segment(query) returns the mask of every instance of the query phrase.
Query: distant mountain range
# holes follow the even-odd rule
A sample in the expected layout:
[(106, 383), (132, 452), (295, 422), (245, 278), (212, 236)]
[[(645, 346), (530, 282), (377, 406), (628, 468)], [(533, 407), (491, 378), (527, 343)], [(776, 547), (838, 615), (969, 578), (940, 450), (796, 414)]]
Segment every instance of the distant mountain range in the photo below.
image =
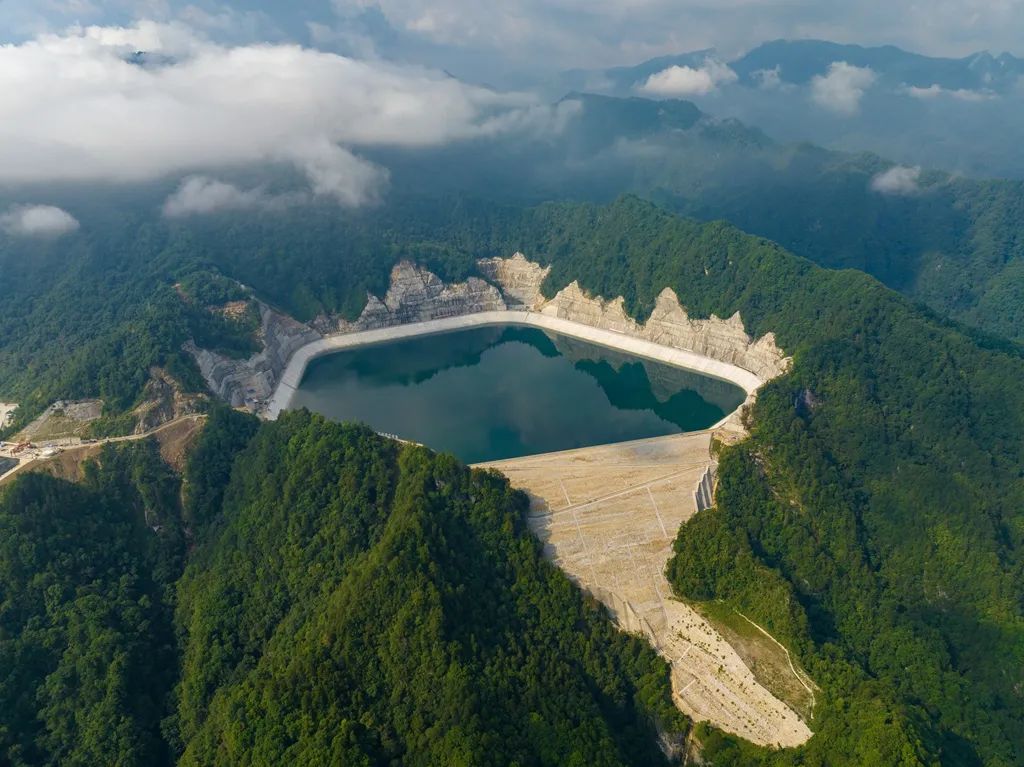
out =
[[(729, 62), (711, 49), (649, 59), (634, 66), (562, 72), (543, 85), (541, 90), (552, 99), (576, 91), (623, 97), (685, 98), (694, 100), (701, 109), (720, 118), (736, 118), (786, 142), (810, 141), (832, 149), (854, 152), (872, 151), (902, 163), (942, 169), (967, 176), (1024, 178), (1024, 159), (1016, 136), (1024, 134), (1024, 60), (1011, 54), (976, 53), (962, 58), (929, 57), (890, 46), (869, 47), (816, 40), (776, 41), (763, 44)], [(666, 73), (649, 88), (649, 79), (662, 72)], [(665, 72), (672, 67), (690, 68), (683, 72)]]
[(922, 88), (937, 85), (944, 89), (1004, 92), (1016, 86), (1019, 79), (1024, 73), (1024, 60), (1007, 53), (994, 56), (985, 50), (959, 59), (927, 56), (902, 50), (894, 46), (868, 47), (815, 40), (784, 41), (778, 40), (760, 45), (729, 65), (739, 76), (739, 84), (756, 85), (761, 83), (755, 72), (777, 69), (781, 82), (804, 85), (815, 76), (825, 73), (833, 62), (844, 61), (854, 66), (871, 68), (879, 77), (888, 82)]
[(842, 61), (854, 66), (870, 68), (883, 83), (921, 88), (938, 87), (949, 91), (965, 90), (1004, 93), (1016, 88), (1024, 70), (1024, 60), (1007, 53), (996, 55), (983, 51), (961, 58), (932, 57), (906, 51), (894, 46), (869, 47), (818, 40), (777, 40), (762, 44), (740, 57), (726, 62), (711, 49), (653, 58), (636, 65), (596, 70), (570, 70), (562, 73), (557, 80), (558, 87), (568, 90), (584, 90), (620, 94), (635, 92), (654, 74), (673, 66), (700, 68), (709, 59), (723, 60), (736, 73), (738, 86), (760, 87), (763, 82), (762, 72), (774, 72), (782, 83), (805, 86), (813, 77), (826, 74), (832, 63)]

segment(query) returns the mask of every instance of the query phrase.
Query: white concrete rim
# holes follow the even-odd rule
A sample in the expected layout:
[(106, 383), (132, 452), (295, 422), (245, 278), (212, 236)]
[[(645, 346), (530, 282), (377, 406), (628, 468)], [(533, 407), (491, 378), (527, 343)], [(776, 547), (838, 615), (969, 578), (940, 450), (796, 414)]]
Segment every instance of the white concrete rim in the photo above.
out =
[[(749, 370), (690, 351), (667, 346), (621, 332), (601, 328), (533, 311), (502, 310), (483, 312), (327, 336), (302, 346), (291, 355), (264, 412), (267, 419), (276, 419), (280, 412), (288, 408), (310, 362), (319, 357), (355, 348), (390, 343), (415, 337), (440, 334), (466, 329), (489, 326), (512, 325), (534, 327), (563, 335), (735, 384), (751, 395), (765, 382)], [(730, 418), (730, 413), (719, 424)]]

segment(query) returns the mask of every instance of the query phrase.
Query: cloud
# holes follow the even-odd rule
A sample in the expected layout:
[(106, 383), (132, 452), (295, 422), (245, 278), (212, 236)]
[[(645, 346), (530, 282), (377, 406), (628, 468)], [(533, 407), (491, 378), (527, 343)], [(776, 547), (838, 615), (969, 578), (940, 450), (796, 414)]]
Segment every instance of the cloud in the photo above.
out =
[(308, 195), (297, 193), (270, 195), (261, 187), (244, 190), (232, 184), (202, 175), (196, 175), (185, 178), (176, 191), (167, 198), (163, 206), (163, 215), (169, 218), (174, 218), (215, 213), (221, 211), (256, 210), (280, 210), (306, 201)]
[(811, 81), (811, 98), (818, 105), (837, 114), (848, 116), (858, 113), (861, 99), (866, 91), (876, 80), (876, 74), (868, 67), (859, 67), (840, 61), (831, 64), (826, 74), (813, 77)]
[(922, 168), (896, 165), (876, 175), (871, 179), (870, 188), (874, 191), (885, 195), (908, 196), (920, 192), (919, 179)]
[(645, 93), (658, 96), (689, 96), (706, 95), (721, 85), (737, 81), (737, 74), (724, 63), (708, 58), (700, 69), (687, 66), (672, 66), (651, 75), (638, 90)]
[(751, 72), (751, 76), (761, 90), (779, 90), (784, 84), (781, 78), (781, 70), (779, 66), (769, 69), (762, 69)]
[[(319, 31), (352, 39), (363, 36), (362, 47), (394, 60), (428, 62), (433, 66), (490, 82), (514, 70), (549, 73), (558, 68), (593, 68), (635, 63), (654, 56), (716, 47), (729, 58), (771, 39), (830, 39), (872, 45), (893, 44), (926, 54), (960, 57), (984, 49), (1017, 51), (1024, 36), (1024, 18), (1020, 0), (897, 0), (858, 2), (831, 0), (571, 0), (507, 0), (498, 4), (471, 0), (327, 0), (233, 3), (221, 0), (0, 0), (0, 33), (7, 41), (77, 23), (124, 23), (141, 17), (183, 21), (236, 41), (292, 38), (308, 44), (310, 22)], [(259, 8), (248, 13), (231, 8)]]
[(80, 226), (78, 220), (61, 208), (48, 205), (17, 205), (0, 214), (0, 229), (10, 235), (24, 237), (57, 237), (77, 230)]
[(978, 102), (992, 99), (994, 94), (967, 89), (947, 89), (935, 83), (927, 87), (904, 86), (903, 92), (912, 97), (919, 100), (933, 100), (945, 97), (968, 102)]
[[(229, 46), (213, 43), (184, 25), (143, 22), (134, 27), (79, 27), (58, 35), (46, 34), (19, 45), (0, 47), (0, 183), (94, 180), (133, 181), (270, 162), (289, 162), (306, 174), (314, 193), (334, 196), (343, 205), (358, 205), (377, 197), (388, 173), (356, 155), (360, 148), (432, 146), (507, 130), (542, 129), (546, 126), (535, 114), (540, 107), (523, 94), (500, 94), (424, 68), (358, 60), (293, 45)], [(209, 186), (190, 190), (227, 199), (225, 189)], [(141, 67), (130, 59), (137, 50), (147, 51), (150, 63)]]

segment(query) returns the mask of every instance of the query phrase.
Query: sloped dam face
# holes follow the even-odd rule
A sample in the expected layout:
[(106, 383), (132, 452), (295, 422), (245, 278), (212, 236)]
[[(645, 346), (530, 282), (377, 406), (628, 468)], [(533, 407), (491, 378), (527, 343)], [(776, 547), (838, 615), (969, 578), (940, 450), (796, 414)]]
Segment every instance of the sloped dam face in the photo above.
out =
[(362, 421), (375, 429), (454, 454), (468, 464), (704, 429), (718, 422), (744, 402), (745, 391), (730, 383), (534, 328), (509, 326), (480, 328), (360, 348), (312, 360), (289, 407), (305, 407), (333, 419)]

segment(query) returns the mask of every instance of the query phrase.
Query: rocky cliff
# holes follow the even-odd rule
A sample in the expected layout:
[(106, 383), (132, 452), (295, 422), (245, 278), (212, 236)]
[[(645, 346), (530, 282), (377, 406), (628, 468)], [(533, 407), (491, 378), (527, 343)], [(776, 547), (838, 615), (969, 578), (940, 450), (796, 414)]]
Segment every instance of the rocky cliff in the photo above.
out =
[(538, 264), (531, 262), (521, 253), (516, 252), (511, 258), (502, 258), (480, 259), (477, 263), (479, 271), (489, 280), (500, 287), (509, 308), (519, 308), (534, 309), (543, 304), (545, 300), (541, 292), (541, 286), (550, 271), (550, 267), (542, 267)]
[(184, 347), (195, 359), (210, 390), (234, 407), (246, 406), (255, 411), (270, 396), (291, 356), (299, 348), (321, 337), (320, 333), (311, 327), (260, 304), (261, 320), (260, 339), (262, 350), (249, 358), (242, 360), (230, 358), (212, 351), (200, 348), (190, 341)]
[(505, 310), (507, 306), (499, 289), (478, 277), (470, 277), (465, 283), (445, 284), (435, 275), (423, 268), (404, 261), (393, 267), (388, 290), (383, 300), (369, 294), (366, 306), (358, 319), (352, 323), (336, 318), (320, 317), (315, 323), (325, 335), (334, 332), (351, 332), (425, 321), (485, 311)]
[(354, 323), (337, 317), (320, 317), (307, 326), (261, 305), (263, 350), (246, 360), (234, 360), (187, 343), (186, 348), (195, 357), (211, 390), (234, 406), (245, 405), (257, 411), (273, 391), (291, 355), (298, 348), (326, 335), (348, 333), (487, 311), (512, 310), (531, 311), (637, 337), (674, 348), (683, 349), (741, 367), (768, 381), (786, 371), (789, 363), (770, 333), (756, 340), (749, 338), (738, 313), (729, 318), (691, 319), (672, 290), (663, 290), (650, 317), (641, 324), (626, 314), (622, 297), (609, 300), (589, 295), (574, 281), (549, 300), (544, 298), (540, 287), (550, 271), (517, 252), (511, 257), (479, 260), (478, 269), (488, 280), (472, 277), (464, 283), (446, 284), (424, 268), (403, 261), (392, 269), (390, 286), (384, 298), (369, 296), (366, 307)]
[(485, 259), (478, 262), (481, 273), (500, 286), (507, 301), (541, 313), (643, 338), (666, 346), (687, 350), (749, 370), (767, 381), (787, 371), (788, 362), (770, 333), (755, 341), (748, 336), (738, 312), (726, 320), (713, 316), (705, 320), (690, 318), (673, 290), (666, 288), (657, 298), (655, 307), (647, 321), (642, 325), (627, 315), (622, 297), (609, 300), (587, 295), (575, 281), (548, 300), (541, 294), (541, 286), (550, 269), (528, 261), (520, 252), (508, 259)]

